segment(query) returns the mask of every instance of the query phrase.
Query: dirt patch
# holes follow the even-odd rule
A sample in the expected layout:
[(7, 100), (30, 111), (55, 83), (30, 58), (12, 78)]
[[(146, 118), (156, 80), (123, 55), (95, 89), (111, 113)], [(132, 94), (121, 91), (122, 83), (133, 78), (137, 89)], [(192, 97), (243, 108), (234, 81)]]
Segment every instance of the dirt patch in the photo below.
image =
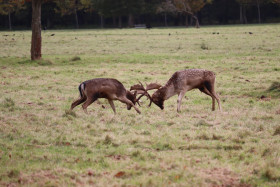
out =
[(15, 181), (8, 183), (0, 183), (0, 187), (1, 185), (8, 186), (14, 186), (29, 185), (33, 184), (32, 185), (36, 184), (38, 186), (44, 186), (48, 184), (51, 184), (57, 186), (61, 185), (61, 181), (60, 179), (65, 175), (63, 174), (70, 173), (65, 171), (67, 170), (62, 169), (58, 169), (54, 171), (50, 170), (42, 170), (36, 171), (30, 174), (26, 174), (20, 173), (20, 174), (15, 180)]
[(262, 95), (260, 98), (260, 100), (265, 101), (270, 101), (271, 99), (271, 97), (269, 97)]
[(201, 173), (199, 173), (199, 176), (205, 179), (209, 184), (209, 186), (214, 187), (228, 187), (226, 186), (235, 187), (248, 187), (252, 186), (248, 184), (244, 184), (240, 182), (240, 176), (233, 172), (225, 168), (211, 168), (213, 169), (208, 169), (204, 170), (203, 169)]
[(109, 155), (105, 157), (111, 158), (111, 159), (116, 161), (125, 160), (129, 157), (128, 156), (122, 155)]

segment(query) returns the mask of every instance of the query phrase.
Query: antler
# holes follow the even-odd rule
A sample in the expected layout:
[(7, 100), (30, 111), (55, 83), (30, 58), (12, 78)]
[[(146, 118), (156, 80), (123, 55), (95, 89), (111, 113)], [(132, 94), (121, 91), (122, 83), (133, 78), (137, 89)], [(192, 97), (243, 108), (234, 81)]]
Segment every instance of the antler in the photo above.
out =
[(137, 102), (145, 95), (146, 96), (150, 99), (150, 103), (149, 106), (151, 106), (152, 100), (152, 99), (148, 92), (149, 90), (158, 89), (162, 86), (161, 85), (157, 83), (151, 83), (147, 85), (146, 83), (146, 87), (145, 89), (143, 85), (139, 80), (139, 84), (138, 84), (131, 86), (130, 90), (136, 90), (138, 94), (138, 92), (139, 91), (140, 91), (139, 93), (142, 92), (141, 94), (142, 95), (138, 97)]
[(133, 90), (139, 91), (140, 90), (145, 91), (145, 89), (143, 85), (142, 84), (141, 82), (140, 84), (138, 84), (131, 86), (130, 91)]
[(147, 85), (146, 83), (146, 90), (148, 91), (149, 90), (158, 89), (163, 86), (159, 85), (161, 84), (155, 83), (151, 83)]

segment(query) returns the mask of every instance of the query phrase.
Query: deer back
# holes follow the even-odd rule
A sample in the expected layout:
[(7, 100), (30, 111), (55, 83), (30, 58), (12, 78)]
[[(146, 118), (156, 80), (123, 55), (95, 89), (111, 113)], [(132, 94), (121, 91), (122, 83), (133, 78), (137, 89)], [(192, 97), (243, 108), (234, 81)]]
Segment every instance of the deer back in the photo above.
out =
[(108, 98), (113, 99), (113, 97), (118, 97), (127, 95), (126, 94), (126, 90), (122, 83), (115, 79), (105, 78), (95, 78), (97, 79), (88, 80), (84, 82), (83, 81), (85, 92), (88, 94), (86, 95), (93, 94), (98, 94), (98, 97), (103, 98)]
[(202, 69), (186, 69), (188, 70), (183, 70), (175, 72), (172, 76), (168, 81), (165, 86), (166, 87), (172, 87), (173, 85), (175, 93), (176, 92), (187, 88), (186, 87), (190, 88), (188, 89), (200, 88), (204, 83), (208, 81), (211, 81), (216, 78), (214, 72)]

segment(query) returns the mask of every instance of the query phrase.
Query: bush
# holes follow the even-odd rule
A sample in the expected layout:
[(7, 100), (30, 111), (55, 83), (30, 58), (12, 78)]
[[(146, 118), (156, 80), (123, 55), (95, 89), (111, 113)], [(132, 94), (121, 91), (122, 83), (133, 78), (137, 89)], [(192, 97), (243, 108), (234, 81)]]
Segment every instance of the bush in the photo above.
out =
[(15, 106), (15, 102), (10, 98), (5, 98), (5, 100), (3, 102), (3, 107), (5, 107), (10, 108)]
[(278, 128), (277, 126), (273, 135), (275, 136), (276, 135), (280, 135), (280, 126), (278, 126)]
[(81, 60), (81, 58), (77, 56), (74, 57), (70, 60), (73, 61), (77, 61)]
[(201, 47), (202, 50), (209, 50), (209, 49), (208, 45), (203, 42), (200, 47)]

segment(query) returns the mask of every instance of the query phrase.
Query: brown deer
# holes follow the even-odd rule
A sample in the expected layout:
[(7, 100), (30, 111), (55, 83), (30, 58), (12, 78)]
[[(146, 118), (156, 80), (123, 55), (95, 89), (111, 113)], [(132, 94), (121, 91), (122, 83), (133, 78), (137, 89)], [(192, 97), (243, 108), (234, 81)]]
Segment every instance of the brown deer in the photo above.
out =
[[(200, 69), (186, 69), (188, 70), (183, 70), (175, 72), (172, 76), (167, 82), (164, 86), (160, 87), (160, 85), (154, 83), (150, 84), (145, 88), (141, 83), (137, 85), (132, 86), (130, 90), (140, 90), (145, 91), (139, 98), (145, 95), (150, 99), (150, 107), (153, 102), (163, 110), (164, 108), (164, 101), (177, 94), (178, 94), (177, 107), (177, 112), (180, 112), (181, 103), (182, 99), (186, 92), (196, 88), (202, 92), (212, 97), (212, 110), (215, 111), (215, 99), (217, 100), (220, 111), (221, 109), (220, 100), (218, 96), (215, 92), (214, 83), (215, 85), (215, 73), (211, 71)], [(147, 91), (152, 89), (158, 89), (151, 97)]]
[(106, 98), (111, 106), (115, 114), (116, 114), (115, 106), (114, 105), (113, 100), (118, 100), (126, 104), (127, 105), (127, 109), (130, 110), (132, 106), (140, 115), (141, 113), (139, 110), (135, 105), (139, 101), (136, 98), (137, 91), (133, 93), (125, 89), (125, 88), (122, 83), (115, 79), (107, 78), (95, 78), (97, 79), (88, 80), (84, 82), (79, 85), (80, 98), (72, 103), (71, 107), (70, 111), (71, 110), (82, 103), (83, 103), (82, 107), (86, 114), (87, 113), (87, 107), (99, 98)]

